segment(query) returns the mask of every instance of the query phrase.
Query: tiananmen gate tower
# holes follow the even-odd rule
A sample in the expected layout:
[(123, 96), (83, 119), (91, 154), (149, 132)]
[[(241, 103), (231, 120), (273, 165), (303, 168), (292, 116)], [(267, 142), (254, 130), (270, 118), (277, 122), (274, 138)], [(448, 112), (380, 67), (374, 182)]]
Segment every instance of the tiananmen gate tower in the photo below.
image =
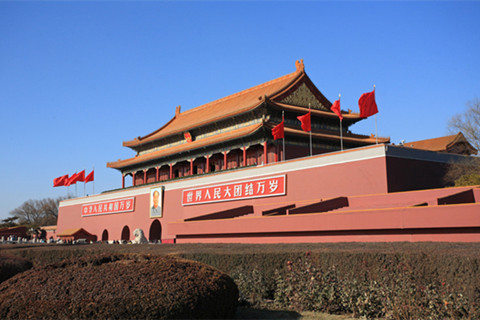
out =
[[(135, 228), (143, 229), (148, 240), (166, 243), (205, 242), (242, 242), (247, 243), (369, 241), (480, 241), (480, 189), (476, 187), (445, 188), (442, 178), (450, 163), (461, 161), (476, 151), (461, 133), (457, 135), (396, 145), (392, 145), (389, 138), (352, 133), (351, 126), (365, 118), (349, 110), (341, 110), (342, 121), (340, 126), (339, 116), (331, 110), (332, 102), (326, 98), (307, 75), (302, 61), (297, 61), (295, 72), (183, 112), (178, 105), (172, 119), (156, 131), (122, 143), (136, 153), (133, 157), (106, 163), (108, 167), (120, 171), (122, 188), (95, 195), (62, 201), (59, 208), (58, 233), (80, 229), (102, 241), (132, 240)], [(304, 131), (298, 118), (310, 112), (311, 132)], [(284, 123), (284, 139), (275, 139), (271, 129)], [(127, 188), (126, 179), (132, 182)]]

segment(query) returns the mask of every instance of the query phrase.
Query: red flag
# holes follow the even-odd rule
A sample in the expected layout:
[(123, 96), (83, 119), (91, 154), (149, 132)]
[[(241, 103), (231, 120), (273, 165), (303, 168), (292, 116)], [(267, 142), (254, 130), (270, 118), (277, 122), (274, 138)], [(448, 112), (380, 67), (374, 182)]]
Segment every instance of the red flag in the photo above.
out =
[(280, 123), (272, 129), (272, 133), (274, 140), (280, 139), (284, 138), (284, 122), (283, 119), (281, 123)]
[(297, 119), (301, 122), (301, 126), (303, 131), (307, 132), (311, 131), (311, 112), (309, 111), (310, 112), (302, 116), (298, 116)]
[(76, 182), (83, 182), (85, 179), (85, 170), (82, 171), (78, 173), (76, 178)]
[(75, 184), (76, 182), (77, 173), (74, 173), (76, 174), (72, 174), (68, 179), (67, 178), (64, 185), (66, 186), (70, 186), (71, 184)]
[(65, 186), (65, 183), (68, 179), (68, 174), (63, 176), (55, 178), (53, 181), (53, 187)]
[(65, 186), (69, 186), (73, 184), (75, 184), (80, 181), (80, 182), (84, 181), (84, 178), (85, 170), (82, 171), (78, 173), (73, 174), (68, 180), (65, 184)]
[(92, 170), (92, 172), (87, 175), (84, 180), (85, 183), (92, 181), (94, 181), (94, 170)]
[(331, 107), (331, 110), (338, 116), (340, 120), (343, 120), (343, 117), (340, 110), (340, 100), (336, 100)]
[(375, 90), (371, 91), (373, 92), (370, 92), (362, 94), (358, 102), (359, 103), (360, 113), (360, 117), (364, 117), (365, 118), (375, 114), (378, 113), (378, 109), (375, 100)]

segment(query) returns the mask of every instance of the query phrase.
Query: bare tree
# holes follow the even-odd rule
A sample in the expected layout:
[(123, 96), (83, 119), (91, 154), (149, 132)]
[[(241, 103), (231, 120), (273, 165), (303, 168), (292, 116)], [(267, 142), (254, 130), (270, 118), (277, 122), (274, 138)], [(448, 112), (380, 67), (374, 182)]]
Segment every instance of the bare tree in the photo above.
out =
[(58, 210), (58, 206), (60, 201), (65, 199), (69, 197), (60, 197), (56, 199), (48, 198), (37, 200), (30, 200), (26, 201), (20, 206), (9, 213), (12, 216), (18, 218), (18, 224), (22, 225), (26, 225), (34, 227), (38, 227), (48, 225), (55, 225), (57, 222)]
[[(476, 98), (466, 103), (467, 109), (464, 113), (455, 115), (449, 120), (448, 127), (449, 131), (453, 133), (457, 133), (461, 131), (469, 142), (478, 150), (480, 150), (480, 100)], [(480, 184), (480, 157), (472, 157), (470, 158), (466, 158), (464, 161), (451, 164), (445, 176), (445, 181), (450, 185), (462, 186), (463, 185), (476, 185)]]
[(457, 114), (450, 119), (448, 125), (448, 129), (453, 133), (457, 133), (461, 131), (470, 143), (478, 150), (480, 150), (480, 100), (477, 98), (474, 99), (466, 103), (468, 109), (463, 113)]
[(461, 186), (476, 185), (480, 185), (480, 157), (467, 157), (463, 161), (451, 163), (444, 177), (444, 182), (449, 186)]

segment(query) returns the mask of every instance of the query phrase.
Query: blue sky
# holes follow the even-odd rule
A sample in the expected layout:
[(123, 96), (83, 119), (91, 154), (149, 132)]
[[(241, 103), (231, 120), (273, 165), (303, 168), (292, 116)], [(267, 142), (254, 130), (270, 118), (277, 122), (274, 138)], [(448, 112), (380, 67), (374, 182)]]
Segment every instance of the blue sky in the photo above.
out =
[[(66, 187), (52, 188), (52, 179), (58, 176), (95, 168), (95, 193), (121, 187), (121, 173), (105, 167), (107, 162), (132, 157), (134, 152), (122, 146), (122, 142), (158, 129), (173, 116), (177, 105), (186, 110), (295, 71), (295, 60), (303, 58), (307, 74), (327, 98), (333, 101), (342, 94), (342, 108), (358, 112), (357, 102), (360, 95), (376, 86), (378, 132), (380, 136), (389, 136), (394, 143), (438, 137), (448, 134), (447, 122), (453, 115), (464, 111), (466, 102), (480, 96), (480, 2), (457, 1), (339, 2), (320, 1), (294, 2), (284, 1), (192, 2), (154, 1), (20, 2), (0, 1), (0, 58), (1, 158), (1, 191), (0, 220), (26, 200), (67, 195)], [(351, 127), (354, 133), (369, 134), (376, 130), (373, 116)], [(79, 197), (84, 195), (82, 183), (77, 186)], [(92, 184), (88, 183), (85, 191), (92, 194)], [(74, 185), (69, 192), (76, 194)]]

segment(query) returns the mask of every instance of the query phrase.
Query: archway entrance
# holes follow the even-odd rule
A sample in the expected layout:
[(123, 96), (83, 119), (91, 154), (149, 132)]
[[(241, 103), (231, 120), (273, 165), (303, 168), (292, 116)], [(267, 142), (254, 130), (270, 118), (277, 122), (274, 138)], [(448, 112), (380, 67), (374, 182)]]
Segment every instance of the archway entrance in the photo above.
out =
[(130, 239), (130, 231), (128, 226), (124, 226), (123, 230), (122, 228), (121, 240), (129, 241)]
[(108, 241), (108, 231), (105, 229), (102, 234), (102, 241)]
[(149, 240), (153, 242), (156, 242), (161, 240), (161, 225), (158, 219), (155, 219), (152, 223), (149, 232)]

